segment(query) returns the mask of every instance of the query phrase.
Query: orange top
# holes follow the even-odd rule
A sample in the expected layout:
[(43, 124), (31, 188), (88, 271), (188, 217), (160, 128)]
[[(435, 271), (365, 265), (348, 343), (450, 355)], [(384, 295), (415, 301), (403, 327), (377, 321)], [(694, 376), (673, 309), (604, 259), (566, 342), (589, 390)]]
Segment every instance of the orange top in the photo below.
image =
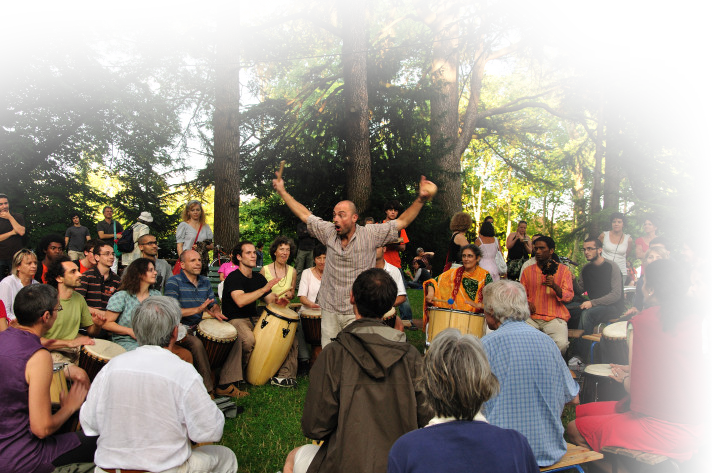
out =
[(568, 321), (570, 317), (569, 311), (564, 304), (572, 300), (574, 295), (573, 290), (572, 277), (570, 272), (564, 264), (558, 264), (557, 271), (554, 276), (554, 282), (563, 289), (561, 298), (558, 297), (553, 289), (543, 285), (545, 277), (537, 263), (525, 268), (520, 280), (525, 288), (528, 301), (534, 304), (536, 312), (530, 315), (534, 319), (548, 321), (558, 318)]

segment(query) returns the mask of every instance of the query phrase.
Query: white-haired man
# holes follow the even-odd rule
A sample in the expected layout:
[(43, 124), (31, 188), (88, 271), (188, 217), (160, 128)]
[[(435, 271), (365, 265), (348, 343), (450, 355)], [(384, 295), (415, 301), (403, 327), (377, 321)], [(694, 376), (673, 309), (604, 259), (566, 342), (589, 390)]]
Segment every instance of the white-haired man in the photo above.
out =
[(566, 452), (566, 443), (563, 437), (563, 426), (560, 419), (565, 403), (573, 401), (577, 403), (578, 386), (572, 377), (558, 347), (549, 336), (526, 323), (530, 315), (526, 292), (522, 284), (505, 279), (485, 286), (483, 292), (484, 310), (488, 326), (493, 332), (483, 337), (482, 341), (492, 369), (500, 384), (500, 393), (485, 403), (483, 413), (490, 423), (497, 426), (516, 430), (527, 438), (540, 467), (550, 466), (558, 461)]
[(184, 362), (170, 351), (176, 341), (182, 310), (175, 299), (163, 296), (152, 296), (143, 301), (133, 314), (132, 323), (139, 348), (114, 358), (101, 370), (95, 379), (80, 413), (80, 421), (85, 434), (99, 436), (98, 447), (94, 457), (97, 472), (136, 471), (169, 472), (188, 472), (207, 471), (219, 473), (237, 472), (237, 461), (234, 453), (227, 447), (214, 445), (191, 448), (191, 443), (218, 442), (222, 436), (225, 417), (207, 393), (201, 377), (191, 365)]

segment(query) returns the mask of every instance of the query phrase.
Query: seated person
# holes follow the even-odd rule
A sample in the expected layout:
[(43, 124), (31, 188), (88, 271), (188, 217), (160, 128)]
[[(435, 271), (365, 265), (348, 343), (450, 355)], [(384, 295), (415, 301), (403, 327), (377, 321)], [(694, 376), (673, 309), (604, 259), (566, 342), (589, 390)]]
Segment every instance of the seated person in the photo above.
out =
[(487, 324), (493, 331), (481, 339), (493, 373), (499, 381), (500, 389), (498, 394), (485, 402), (483, 413), (490, 423), (503, 428), (516, 430), (526, 437), (540, 467), (549, 466), (559, 461), (567, 451), (561, 416), (566, 402), (578, 403), (577, 396), (579, 389), (556, 345), (551, 338), (528, 324), (529, 312), (526, 293), (521, 283), (507, 280), (501, 280), (487, 286), (484, 291), (484, 308)]
[(51, 403), (50, 386), (53, 379), (53, 365), (51, 355), (42, 345), (40, 339), (53, 326), (60, 308), (57, 290), (50, 286), (37, 284), (24, 287), (17, 294), (14, 307), (17, 324), (0, 333), (0, 399), (0, 468), (4, 473), (51, 472), (58, 466), (82, 462), (91, 462), (96, 444), (96, 438), (88, 437), (80, 432), (54, 434), (81, 406), (89, 388), (89, 379), (82, 368), (71, 365), (64, 367), (66, 376), (72, 381), (72, 386), (60, 402), (60, 408), (53, 415)]
[(305, 402), (302, 420), (302, 431), (306, 437), (324, 441), (321, 446), (307, 445), (295, 449), (288, 455), (284, 468), (284, 473), (322, 472), (365, 473), (386, 471), (388, 452), (395, 441), (402, 435), (425, 425), (431, 417), (430, 411), (425, 407), (422, 393), (415, 383), (422, 373), (422, 358), (419, 352), (406, 341), (405, 334), (389, 327), (380, 319), (394, 304), (397, 290), (394, 280), (382, 269), (372, 268), (360, 273), (353, 285), (350, 300), (354, 307), (356, 319), (339, 333), (335, 340), (324, 348), (310, 372), (310, 383)]
[(425, 428), (407, 433), (395, 442), (389, 454), (388, 473), (448, 472), (483, 471), (495, 473), (540, 472), (535, 457), (525, 437), (515, 430), (507, 430), (488, 424), (479, 411), (483, 404), (498, 391), (499, 383), (490, 370), (488, 361), (480, 340), (471, 335), (462, 335), (457, 329), (451, 328), (440, 332), (433, 341), (424, 359), (423, 390), (427, 404), (433, 408), (435, 416)]
[(140, 347), (114, 358), (99, 372), (80, 411), (80, 421), (85, 433), (99, 436), (98, 447), (95, 454), (96, 472), (133, 471), (150, 471), (234, 473), (238, 470), (235, 455), (228, 447), (213, 445), (191, 448), (191, 443), (218, 442), (222, 436), (225, 419), (221, 411), (211, 399), (200, 376), (194, 368), (171, 353), (171, 348), (176, 342), (182, 311), (175, 299), (163, 296), (150, 296), (137, 307), (132, 318), (132, 328)]
[(486, 284), (492, 283), (492, 279), (488, 271), (478, 265), (481, 258), (481, 250), (477, 245), (469, 244), (462, 248), (461, 255), (463, 265), (446, 271), (436, 278), (425, 282), (426, 290), (425, 304), (440, 307), (448, 307), (463, 311), (476, 312), (482, 313), (482, 291)]
[(612, 378), (623, 385), (630, 396), (626, 402), (592, 402), (577, 407), (575, 420), (568, 424), (567, 431), (571, 442), (597, 451), (606, 446), (617, 446), (666, 456), (679, 461), (687, 461), (703, 444), (707, 393), (698, 385), (700, 373), (706, 372), (709, 357), (706, 353), (707, 335), (703, 329), (703, 308), (694, 306), (686, 294), (689, 284), (685, 266), (672, 260), (658, 260), (647, 265), (643, 278), (646, 309), (632, 318), (629, 324), (628, 341), (630, 366), (612, 365)]
[(13, 255), (11, 271), (9, 275), (0, 281), (0, 299), (4, 304), (9, 320), (14, 320), (14, 315), (13, 305), (15, 297), (21, 288), (31, 284), (38, 284), (37, 280), (33, 279), (37, 269), (37, 257), (31, 250), (21, 249)]
[(421, 259), (416, 259), (414, 262), (415, 273), (412, 280), (407, 282), (408, 288), (419, 289), (423, 289), (423, 283), (428, 280), (432, 278), (431, 274), (427, 268), (426, 269), (425, 264)]

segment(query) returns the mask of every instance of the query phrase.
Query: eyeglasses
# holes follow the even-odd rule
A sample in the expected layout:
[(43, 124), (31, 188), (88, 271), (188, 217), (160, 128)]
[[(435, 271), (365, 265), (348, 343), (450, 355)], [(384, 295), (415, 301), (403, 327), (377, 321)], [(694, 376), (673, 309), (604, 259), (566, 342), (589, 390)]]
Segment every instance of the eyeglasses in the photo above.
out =
[(594, 251), (598, 248), (594, 247), (584, 247), (583, 249), (584, 253), (586, 251)]
[(48, 311), (53, 312), (57, 312), (63, 310), (63, 308), (60, 303), (57, 307), (50, 310)]

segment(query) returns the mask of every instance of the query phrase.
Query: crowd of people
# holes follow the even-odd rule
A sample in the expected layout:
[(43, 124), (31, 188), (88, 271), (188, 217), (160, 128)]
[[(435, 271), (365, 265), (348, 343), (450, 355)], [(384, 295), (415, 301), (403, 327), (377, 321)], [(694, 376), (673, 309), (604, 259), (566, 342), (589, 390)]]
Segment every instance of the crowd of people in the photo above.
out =
[[(247, 240), (234, 245), (229, 261), (219, 266), (219, 297), (206, 274), (213, 236), (200, 201), (187, 202), (176, 236), (179, 259), (174, 267), (158, 256), (158, 239), (149, 231), (153, 218), (147, 211), (127, 229), (113, 219), (113, 208), (104, 207), (94, 240), (75, 214), (65, 236), (46, 235), (36, 253), (24, 247), (25, 220), (9, 211), (9, 197), (0, 194), (0, 271), (8, 271), (0, 283), (0, 391), (0, 472), (45, 472), (70, 463), (95, 462), (97, 472), (134, 471), (237, 471), (237, 460), (230, 448), (198, 444), (220, 441), (225, 420), (213, 398), (225, 396), (237, 399), (250, 395), (246, 370), (255, 349), (258, 303), (286, 307), (297, 297), (301, 311), (320, 310), (320, 356), (311, 354), (301, 325), (269, 383), (280, 388), (294, 388), (299, 372), (310, 375), (301, 423), (304, 436), (323, 443), (297, 447), (287, 455), (283, 472), (399, 472), (485, 470), (499, 472), (533, 472), (556, 463), (566, 452), (566, 441), (598, 450), (605, 446), (626, 447), (686, 461), (696, 454), (705, 435), (703, 394), (694, 383), (709, 357), (708, 322), (695, 304), (706, 288), (690, 246), (683, 246), (676, 259), (650, 218), (645, 221), (644, 235), (636, 240), (624, 233), (625, 215), (612, 214), (610, 230), (582, 242), (586, 261), (577, 278), (556, 253), (556, 242), (546, 234), (529, 236), (523, 220), (501, 246), (490, 216), (482, 222), (473, 243), (466, 238), (474, 223), (465, 211), (452, 216), (444, 271), (433, 272), (433, 253), (418, 248), (409, 281), (400, 255), (409, 241), (405, 230), (438, 189), (423, 177), (415, 200), (406, 210), (395, 200), (384, 205), (385, 220), (360, 223), (357, 209), (350, 200), (336, 203), (331, 222), (317, 217), (288, 193), (280, 176), (271, 185), (300, 222), (298, 245), (282, 235), (269, 245), (270, 264), (261, 265), (259, 248)], [(584, 346), (570, 343), (569, 328), (591, 334), (612, 319), (627, 321), (628, 365), (613, 364), (610, 377), (630, 394), (623, 401), (580, 403), (579, 386), (566, 363), (573, 357), (586, 358)], [(220, 365), (216, 366), (197, 328), (205, 318), (220, 320), (237, 334)], [(78, 364), (83, 348), (107, 338), (124, 350), (91, 377)], [(406, 287), (423, 290), (423, 330), (429, 333), (425, 358), (406, 339), (405, 329), (415, 329)], [(463, 331), (449, 327), (431, 334), (434, 310), (468, 313), (476, 322)], [(624, 288), (630, 277), (626, 262), (636, 258), (644, 262), (631, 307), (626, 310)], [(577, 405), (576, 418), (565, 429), (560, 419), (566, 404)], [(67, 378), (69, 388), (56, 400), (52, 396), (57, 377)], [(118, 257), (118, 245), (129, 228), (133, 246)], [(391, 328), (383, 319), (396, 308), (399, 316)], [(66, 428), (78, 416), (82, 430)]]

